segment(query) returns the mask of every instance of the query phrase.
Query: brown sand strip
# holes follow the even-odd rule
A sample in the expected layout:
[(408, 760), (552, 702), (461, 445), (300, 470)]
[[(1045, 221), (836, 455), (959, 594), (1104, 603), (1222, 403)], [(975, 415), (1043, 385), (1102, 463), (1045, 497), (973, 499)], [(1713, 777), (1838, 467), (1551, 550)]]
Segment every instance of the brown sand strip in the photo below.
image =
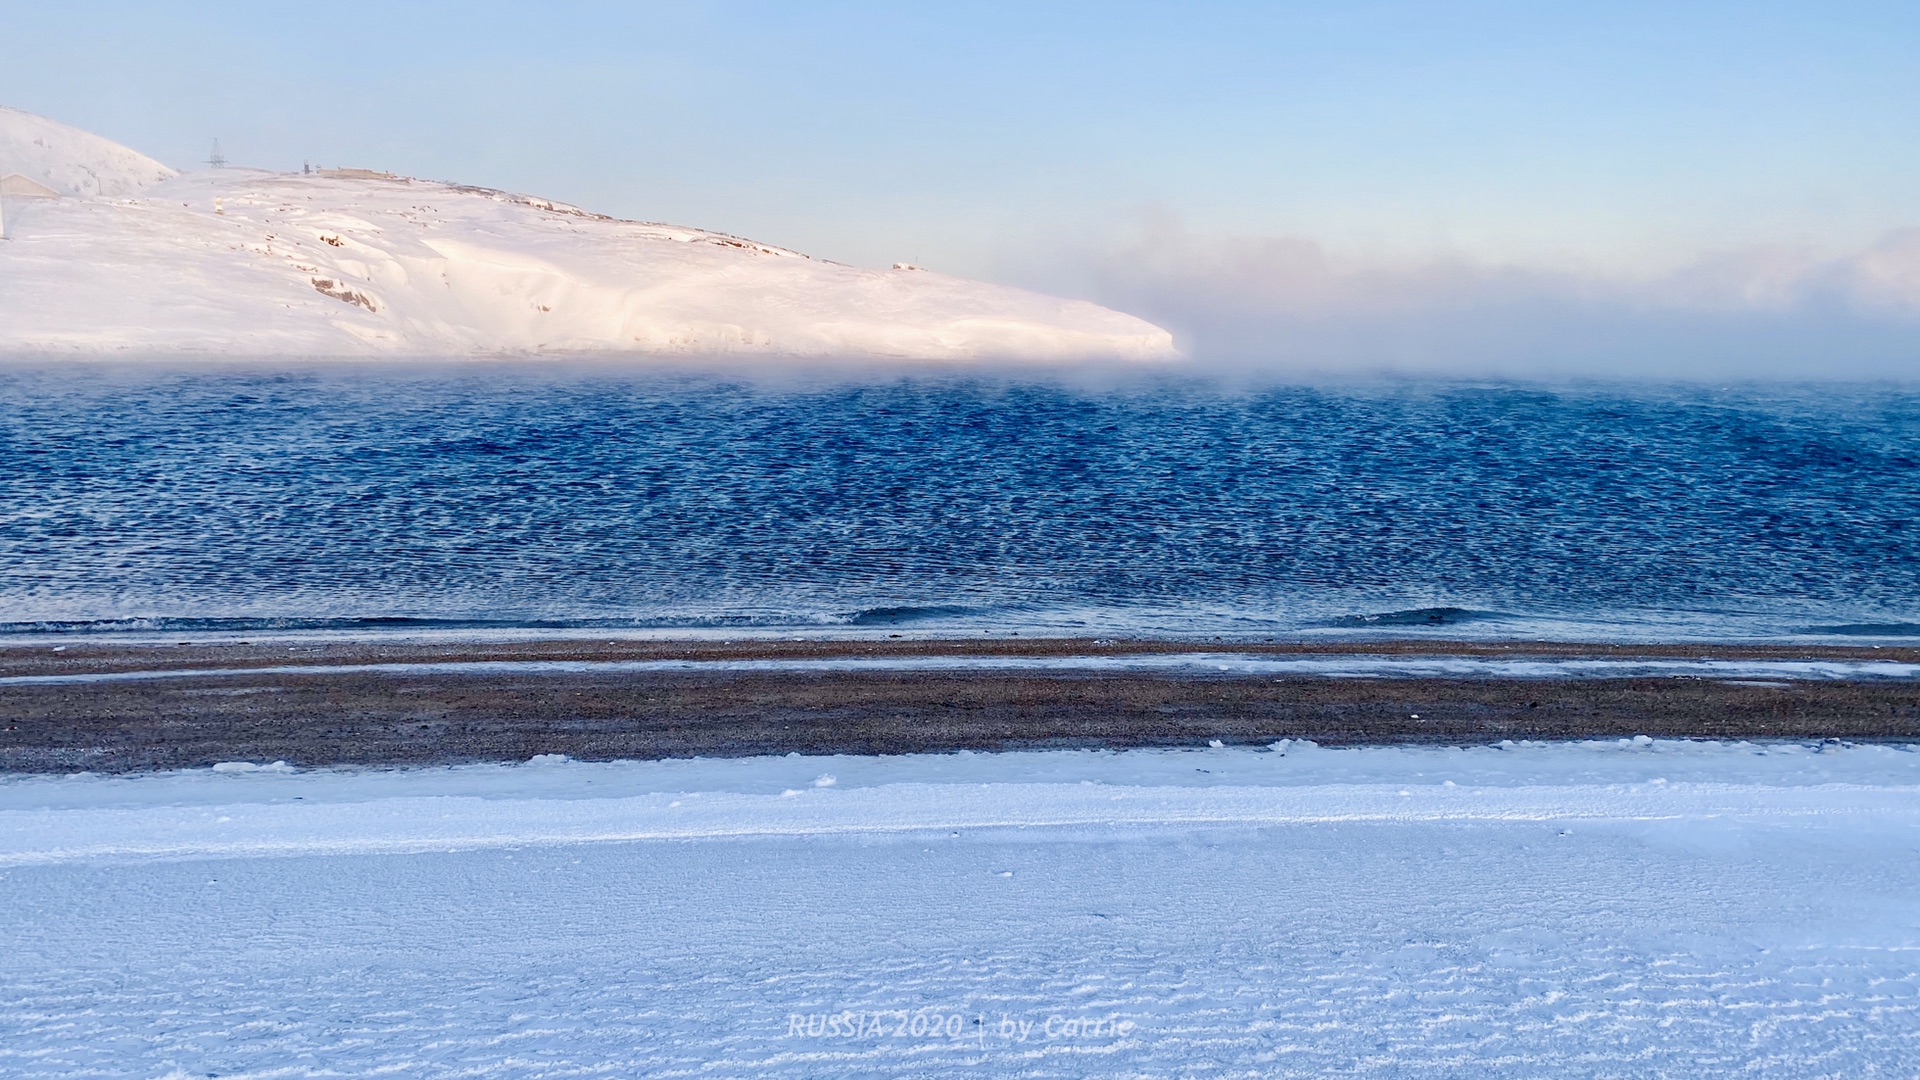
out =
[(1854, 646), (1573, 643), (1421, 640), (1287, 642), (1234, 639), (1029, 638), (984, 636), (978, 639), (806, 639), (744, 638), (732, 641), (561, 639), (512, 642), (306, 641), (152, 644), (103, 644), (80, 638), (49, 644), (0, 644), (0, 677), (121, 671), (379, 663), (512, 660), (761, 660), (938, 656), (1046, 657), (1221, 652), (1281, 656), (1326, 656), (1330, 655), (1808, 660), (1884, 660), (1920, 663), (1920, 648), (1905, 646)]
[[(1451, 743), (1631, 736), (1920, 741), (1920, 680), (1745, 683), (1693, 678), (1576, 679), (1338, 679), (1172, 673), (884, 672), (712, 672), (548, 674), (269, 674), (114, 683), (0, 686), (0, 769), (19, 771), (115, 771), (204, 766), (223, 760), (286, 761), (298, 765), (419, 765), (523, 759), (544, 752), (594, 759), (1015, 749), (1265, 743), (1286, 737), (1327, 743)], [(768, 656), (764, 643), (744, 654), (716, 652), (734, 646), (673, 644), (606, 646), (551, 642), (509, 646), (329, 647), (314, 662)], [(1773, 659), (1912, 658), (1909, 650), (1515, 647), (1498, 655), (1706, 656)], [(175, 668), (288, 662), (286, 648), (196, 646), (181, 650)], [(94, 648), (62, 661), (61, 670), (126, 670), (131, 651)], [(938, 642), (856, 643), (779, 643), (840, 650), (776, 655), (875, 655), (862, 649), (946, 649)], [(1485, 655), (1497, 645), (1440, 649), (1425, 641), (1404, 653)], [(1376, 643), (1362, 648), (1283, 647), (1285, 652), (1392, 652)], [(10, 654), (7, 674), (53, 673)]]

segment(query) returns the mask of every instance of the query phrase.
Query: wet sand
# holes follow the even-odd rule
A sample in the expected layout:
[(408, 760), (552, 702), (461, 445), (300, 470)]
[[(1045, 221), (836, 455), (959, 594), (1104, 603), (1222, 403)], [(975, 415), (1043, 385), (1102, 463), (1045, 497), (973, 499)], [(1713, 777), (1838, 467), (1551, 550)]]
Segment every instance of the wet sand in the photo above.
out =
[[(1213, 738), (1234, 745), (1304, 738), (1327, 744), (1461, 742), (1647, 736), (1920, 741), (1920, 680), (1736, 680), (1705, 678), (1342, 678), (1171, 672), (894, 670), (855, 671), (477, 672), (270, 672), (183, 676), (151, 681), (0, 685), (0, 771), (122, 771), (203, 766), (226, 760), (285, 761), (297, 765), (421, 765), (522, 759), (547, 752), (589, 759), (1199, 745)], [(0, 646), (0, 678), (117, 672), (503, 660), (760, 660), (945, 656), (1048, 657), (1216, 652), (1281, 656), (1403, 656), (1920, 661), (1917, 648), (1404, 641), (1298, 643), (1209, 640), (1164, 641), (995, 637), (977, 640), (353, 642), (299, 640), (132, 645), (79, 641)]]

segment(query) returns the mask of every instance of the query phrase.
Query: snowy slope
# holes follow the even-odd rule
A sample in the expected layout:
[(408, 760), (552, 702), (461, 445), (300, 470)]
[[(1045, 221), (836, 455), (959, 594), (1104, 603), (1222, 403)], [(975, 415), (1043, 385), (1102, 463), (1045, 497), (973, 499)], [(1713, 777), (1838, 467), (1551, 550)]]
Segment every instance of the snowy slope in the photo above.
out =
[(11, 203), (0, 263), (0, 352), (173, 352), (251, 355), (419, 355), (584, 352), (701, 353), (948, 358), (1159, 360), (1176, 356), (1169, 334), (1147, 322), (1093, 305), (917, 270), (868, 270), (702, 230), (613, 219), (534, 197), (350, 170), (309, 176), (227, 168), (168, 179), (164, 168), (101, 139), (16, 111), (0, 112), (0, 172), (18, 171), (71, 192), (115, 196)]
[(20, 174), (65, 195), (77, 197), (123, 197), (136, 195), (153, 185), (177, 175), (176, 171), (132, 150), (101, 137), (37, 115), (0, 105), (0, 175)]
[(1920, 1055), (1920, 752), (1911, 747), (1628, 742), (1473, 748), (1243, 749), (581, 763), (374, 771), (216, 768), (136, 777), (0, 777), (0, 1072), (10, 1076), (724, 1076), (1915, 1075)]

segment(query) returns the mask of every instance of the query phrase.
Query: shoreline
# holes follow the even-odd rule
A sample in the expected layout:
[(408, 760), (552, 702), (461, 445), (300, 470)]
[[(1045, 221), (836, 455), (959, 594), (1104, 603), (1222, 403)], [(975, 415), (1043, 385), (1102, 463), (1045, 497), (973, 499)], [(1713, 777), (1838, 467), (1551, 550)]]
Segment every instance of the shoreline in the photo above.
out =
[(1269, 657), (1415, 657), (1608, 659), (1875, 661), (1920, 663), (1920, 646), (1765, 643), (1666, 643), (1394, 638), (1325, 640), (1044, 636), (916, 637), (896, 633), (885, 637), (742, 636), (731, 638), (601, 638), (588, 635), (497, 640), (320, 639), (261, 635), (258, 640), (203, 639), (95, 642), (80, 638), (0, 643), (0, 678), (44, 674), (273, 666), (540, 661), (596, 663), (671, 661), (707, 662), (951, 657), (1016, 658), (1114, 657), (1223, 653)]
[[(1633, 737), (1920, 741), (1920, 677), (1849, 677), (1844, 672), (1920, 663), (1920, 649), (1893, 646), (1643, 645), (1462, 641), (1268, 642), (997, 638), (987, 639), (880, 639), (689, 641), (556, 640), (479, 643), (0, 645), (0, 772), (143, 772), (241, 760), (311, 766), (422, 766), (521, 760), (547, 753), (588, 760), (1174, 746), (1251, 745), (1301, 738), (1327, 745), (1453, 744)], [(1447, 659), (1480, 663), (1474, 674), (1340, 675), (1261, 670), (1260, 663), (1368, 657), (1413, 664)], [(1703, 674), (1611, 675), (1611, 664), (1636, 661), (1816, 663), (1840, 676), (1739, 678), (1737, 669), (1698, 666)], [(1190, 656), (1227, 653), (1253, 664), (1248, 670), (1094, 668), (1072, 664)], [(1502, 675), (1498, 661), (1601, 663), (1578, 677)], [(1071, 664), (1008, 669), (1007, 661)]]

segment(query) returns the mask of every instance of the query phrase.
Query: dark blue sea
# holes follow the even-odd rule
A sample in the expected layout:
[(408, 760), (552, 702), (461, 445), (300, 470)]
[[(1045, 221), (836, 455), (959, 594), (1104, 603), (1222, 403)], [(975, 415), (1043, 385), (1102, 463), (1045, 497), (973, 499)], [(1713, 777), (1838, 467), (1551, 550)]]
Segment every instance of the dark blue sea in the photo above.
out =
[(1297, 385), (1185, 375), (1110, 379), (1000, 373), (716, 375), (481, 363), (417, 367), (0, 367), (0, 633), (668, 629), (1313, 636), (1365, 634), (1655, 639), (1920, 637), (1920, 390), (1894, 386), (1554, 385), (1412, 382)]

